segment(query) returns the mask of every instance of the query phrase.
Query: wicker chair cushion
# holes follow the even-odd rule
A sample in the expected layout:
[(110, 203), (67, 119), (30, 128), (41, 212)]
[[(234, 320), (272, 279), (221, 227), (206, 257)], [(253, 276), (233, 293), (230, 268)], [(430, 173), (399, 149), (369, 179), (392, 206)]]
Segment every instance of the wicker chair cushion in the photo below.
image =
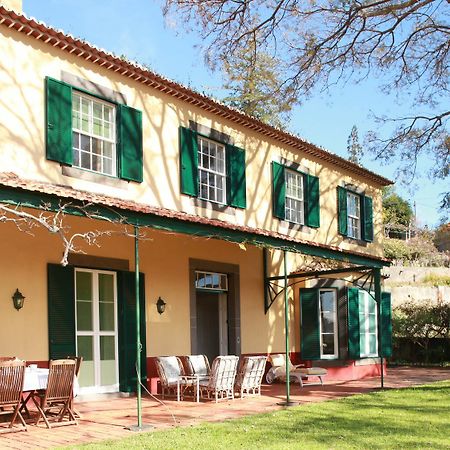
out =
[(167, 380), (169, 384), (176, 383), (180, 376), (183, 375), (180, 371), (178, 360), (175, 356), (170, 356), (166, 357), (160, 357), (159, 360), (164, 370)]
[(208, 377), (209, 373), (208, 374), (208, 369), (205, 363), (205, 359), (203, 355), (192, 355), (188, 356), (189, 359), (193, 369), (193, 373), (199, 376), (200, 377)]

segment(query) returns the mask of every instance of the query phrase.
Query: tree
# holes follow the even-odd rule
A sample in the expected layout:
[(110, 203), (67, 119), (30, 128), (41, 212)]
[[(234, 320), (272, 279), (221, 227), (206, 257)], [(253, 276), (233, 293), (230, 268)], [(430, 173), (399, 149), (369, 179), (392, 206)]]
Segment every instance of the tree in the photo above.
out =
[(382, 203), (383, 209), (383, 223), (386, 225), (399, 225), (407, 228), (410, 224), (413, 216), (413, 211), (408, 201), (405, 200), (396, 193), (394, 188), (390, 187), (383, 189)]
[(229, 93), (224, 102), (266, 123), (279, 128), (286, 127), (289, 120), (293, 105), (298, 101), (289, 89), (282, 86), (278, 74), (280, 63), (277, 59), (265, 52), (260, 52), (255, 55), (255, 44), (251, 41), (246, 49), (239, 49), (229, 58), (223, 60), (223, 65), (225, 80), (224, 87)]
[[(376, 76), (385, 92), (402, 97), (402, 104), (408, 105), (411, 113), (395, 118), (379, 117), (379, 121), (394, 129), (387, 137), (376, 133), (370, 135), (369, 148), (378, 158), (390, 161), (397, 155), (399, 162), (399, 176), (410, 178), (415, 176), (419, 155), (429, 153), (433, 159), (432, 176), (446, 180), (450, 175), (450, 137), (448, 128), (450, 116), (449, 104), (450, 2), (443, 0), (384, 0), (354, 1), (314, 0), (302, 2), (297, 0), (165, 0), (165, 14), (178, 14), (183, 23), (191, 23), (200, 30), (206, 49), (207, 61), (225, 61), (253, 42), (255, 46), (255, 55), (270, 48), (274, 56), (284, 62), (279, 74), (282, 87), (289, 87), (298, 99), (312, 94), (314, 88), (328, 89), (350, 80), (359, 81), (371, 75)], [(443, 194), (442, 207), (450, 208), (450, 192)]]
[(348, 138), (347, 142), (348, 160), (354, 163), (359, 164), (361, 158), (363, 154), (363, 150), (361, 145), (359, 142), (358, 131), (356, 125), (354, 125)]

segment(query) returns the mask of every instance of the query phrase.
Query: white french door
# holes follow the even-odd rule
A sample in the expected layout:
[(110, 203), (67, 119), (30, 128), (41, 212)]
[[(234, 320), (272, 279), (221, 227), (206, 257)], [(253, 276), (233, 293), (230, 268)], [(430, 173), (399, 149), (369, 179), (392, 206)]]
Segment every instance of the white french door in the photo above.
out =
[(118, 365), (117, 301), (117, 290), (116, 273), (102, 270), (75, 269), (75, 290), (76, 344), (77, 355), (83, 357), (79, 378), (80, 394), (96, 393), (117, 392), (119, 388)]

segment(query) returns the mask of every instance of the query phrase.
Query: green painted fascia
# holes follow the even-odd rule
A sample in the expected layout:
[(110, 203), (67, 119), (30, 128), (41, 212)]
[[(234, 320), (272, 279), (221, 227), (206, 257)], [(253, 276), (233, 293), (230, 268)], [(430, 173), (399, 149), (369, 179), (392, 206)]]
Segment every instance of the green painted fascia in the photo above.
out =
[(0, 202), (12, 205), (56, 212), (63, 206), (66, 214), (102, 220), (108, 220), (116, 222), (121, 221), (125, 224), (134, 225), (172, 232), (219, 239), (237, 243), (245, 243), (257, 246), (273, 248), (329, 259), (377, 268), (388, 265), (387, 262), (361, 255), (350, 254), (327, 248), (320, 248), (304, 243), (293, 242), (274, 237), (216, 227), (212, 225), (184, 221), (176, 218), (162, 217), (154, 214), (131, 211), (100, 205), (85, 205), (89, 203), (67, 198), (60, 198), (54, 195), (3, 187), (0, 190)]

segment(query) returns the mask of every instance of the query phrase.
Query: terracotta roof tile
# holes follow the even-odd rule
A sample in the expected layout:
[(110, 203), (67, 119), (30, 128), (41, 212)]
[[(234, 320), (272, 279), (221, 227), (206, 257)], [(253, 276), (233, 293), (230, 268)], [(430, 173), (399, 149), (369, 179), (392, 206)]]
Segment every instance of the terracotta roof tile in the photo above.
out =
[(197, 223), (212, 226), (222, 229), (242, 232), (251, 235), (264, 236), (282, 240), (288, 243), (296, 243), (335, 251), (345, 254), (356, 255), (388, 263), (387, 259), (364, 253), (347, 250), (334, 246), (329, 246), (310, 241), (301, 240), (284, 234), (259, 228), (255, 228), (243, 225), (239, 225), (216, 219), (212, 219), (164, 208), (159, 208), (131, 201), (74, 189), (67, 186), (57, 185), (44, 182), (20, 178), (16, 174), (9, 172), (0, 172), (0, 186), (51, 195), (64, 199), (75, 200), (118, 209), (125, 211), (130, 211), (193, 223)]

